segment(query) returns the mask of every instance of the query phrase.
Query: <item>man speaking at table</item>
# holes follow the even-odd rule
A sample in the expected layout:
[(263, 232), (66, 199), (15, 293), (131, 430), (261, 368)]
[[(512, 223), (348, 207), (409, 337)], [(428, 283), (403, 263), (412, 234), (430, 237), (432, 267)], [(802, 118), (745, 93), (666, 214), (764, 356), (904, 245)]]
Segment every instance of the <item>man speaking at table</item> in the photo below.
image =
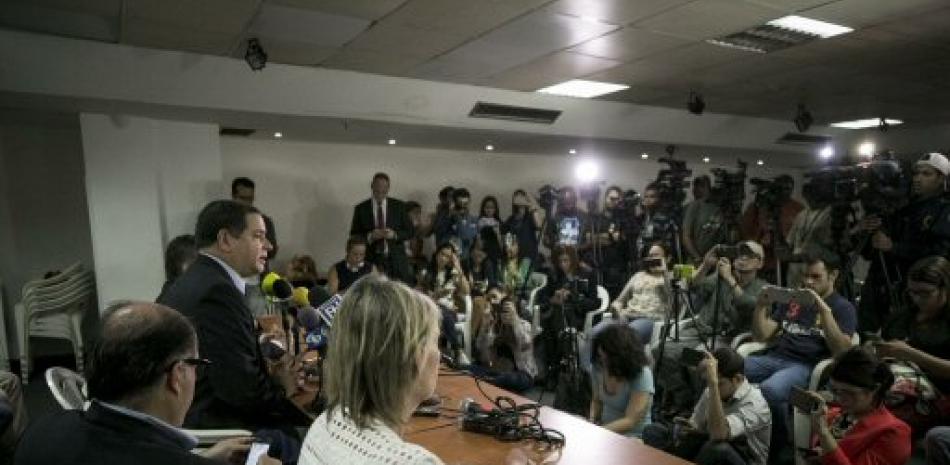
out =
[(269, 373), (258, 342), (254, 319), (245, 300), (245, 278), (262, 272), (271, 246), (266, 237), (266, 228), (261, 213), (253, 207), (229, 200), (218, 200), (205, 205), (199, 215), (194, 236), (200, 253), (196, 261), (158, 298), (158, 302), (177, 310), (191, 319), (196, 328), (202, 353), (213, 363), (199, 371), (194, 402), (186, 417), (184, 425), (189, 428), (242, 428), (254, 431), (263, 428), (279, 429), (294, 435), (292, 426), (309, 424), (308, 419), (287, 399), (297, 388), (296, 372), (290, 361), (279, 362), (272, 367), (273, 376)]

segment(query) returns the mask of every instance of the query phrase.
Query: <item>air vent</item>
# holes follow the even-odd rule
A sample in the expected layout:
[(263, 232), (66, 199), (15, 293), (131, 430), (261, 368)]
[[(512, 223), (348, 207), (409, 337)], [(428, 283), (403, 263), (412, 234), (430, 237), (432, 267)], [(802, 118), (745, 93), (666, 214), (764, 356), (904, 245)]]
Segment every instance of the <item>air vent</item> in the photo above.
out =
[(776, 140), (776, 143), (785, 145), (806, 146), (825, 146), (832, 140), (832, 136), (818, 135), (812, 135), (800, 133), (789, 132)]
[(236, 136), (247, 137), (253, 134), (256, 130), (252, 129), (238, 128), (228, 127), (221, 127), (219, 131), (219, 135), (224, 136)]
[(528, 122), (542, 124), (553, 124), (562, 112), (558, 110), (553, 110), (534, 108), (513, 106), (481, 102), (477, 102), (469, 113), (469, 117), (496, 119)]

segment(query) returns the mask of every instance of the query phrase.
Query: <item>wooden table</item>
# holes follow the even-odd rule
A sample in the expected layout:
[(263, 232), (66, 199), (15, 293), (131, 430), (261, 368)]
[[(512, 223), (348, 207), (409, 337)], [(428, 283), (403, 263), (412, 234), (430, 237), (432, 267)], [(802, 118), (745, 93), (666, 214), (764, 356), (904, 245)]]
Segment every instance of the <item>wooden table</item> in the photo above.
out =
[[(532, 441), (510, 443), (500, 441), (490, 436), (458, 430), (457, 420), (442, 417), (436, 418), (414, 417), (404, 431), (403, 437), (406, 441), (420, 445), (436, 454), (448, 465), (526, 465), (531, 464), (638, 465), (682, 465), (690, 463), (671, 455), (592, 424), (581, 418), (547, 407), (541, 407), (541, 421), (544, 427), (557, 430), (565, 434), (566, 444), (560, 451), (545, 451), (538, 449)], [(466, 376), (450, 375), (444, 371), (439, 378), (436, 391), (443, 398), (443, 407), (457, 409), (464, 398), (471, 398), (484, 405), (489, 402), (479, 391), (473, 378)], [(481, 386), (489, 396), (505, 395), (512, 398), (519, 404), (533, 401), (482, 382)], [(453, 425), (442, 428), (434, 428), (449, 423)], [(457, 415), (453, 411), (446, 416)]]

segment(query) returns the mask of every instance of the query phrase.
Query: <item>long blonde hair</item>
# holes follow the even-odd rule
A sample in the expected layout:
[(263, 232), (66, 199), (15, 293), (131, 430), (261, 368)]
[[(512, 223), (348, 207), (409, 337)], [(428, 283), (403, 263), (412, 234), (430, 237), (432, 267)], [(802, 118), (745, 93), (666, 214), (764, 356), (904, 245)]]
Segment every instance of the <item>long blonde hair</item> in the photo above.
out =
[(334, 319), (324, 373), (328, 414), (338, 409), (359, 427), (364, 429), (377, 420), (395, 428), (404, 421), (406, 405), (420, 372), (419, 360), (428, 340), (438, 328), (439, 310), (429, 298), (405, 285), (380, 276), (368, 275), (349, 288)]

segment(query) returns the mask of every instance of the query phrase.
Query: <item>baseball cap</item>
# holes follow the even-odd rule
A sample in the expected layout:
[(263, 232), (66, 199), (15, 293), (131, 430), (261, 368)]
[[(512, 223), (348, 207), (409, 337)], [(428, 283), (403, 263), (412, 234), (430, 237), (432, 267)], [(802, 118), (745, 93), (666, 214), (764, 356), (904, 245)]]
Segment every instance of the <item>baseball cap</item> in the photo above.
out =
[(763, 246), (754, 241), (748, 240), (746, 241), (741, 241), (738, 245), (740, 249), (740, 255), (746, 250), (751, 252), (759, 258), (764, 260), (764, 250)]
[(945, 155), (934, 152), (924, 155), (921, 159), (916, 162), (916, 165), (924, 165), (929, 166), (936, 170), (945, 176), (950, 176), (950, 162)]

